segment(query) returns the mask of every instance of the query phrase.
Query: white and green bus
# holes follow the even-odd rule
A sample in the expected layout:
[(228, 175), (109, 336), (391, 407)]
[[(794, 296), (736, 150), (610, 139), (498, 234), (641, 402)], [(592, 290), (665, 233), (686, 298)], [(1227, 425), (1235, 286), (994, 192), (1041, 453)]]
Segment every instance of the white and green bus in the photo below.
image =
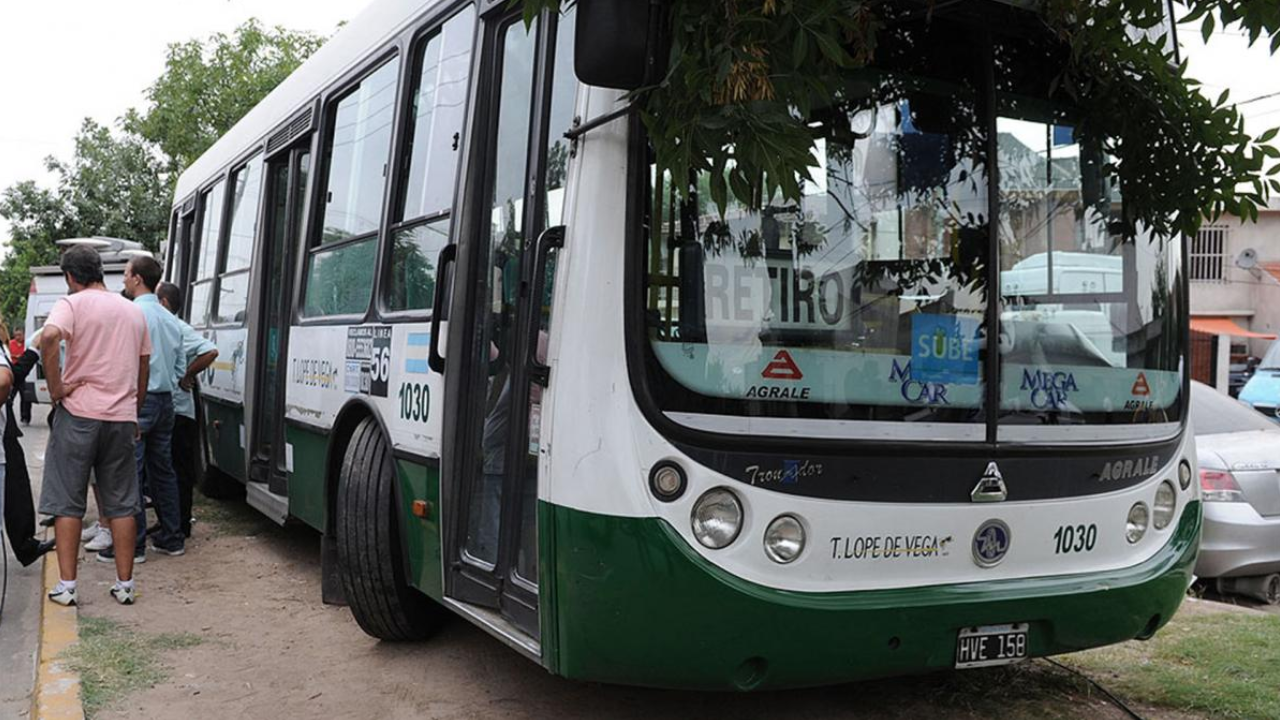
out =
[[(280, 523), (293, 519), (321, 533), (324, 599), (348, 604), (363, 630), (380, 639), (423, 639), (451, 612), (473, 622), (555, 674), (578, 679), (656, 686), (743, 689), (811, 685), (949, 667), (979, 667), (1152, 636), (1175, 612), (1192, 578), (1201, 517), (1194, 448), (1186, 431), (1187, 286), (1183, 240), (1124, 230), (1124, 201), (1098, 140), (1075, 127), (1081, 110), (1049, 98), (1059, 54), (1023, 2), (889, 3), (874, 60), (811, 117), (820, 162), (798, 203), (774, 198), (757, 211), (708, 203), (706, 175), (688, 178), (688, 195), (661, 173), (625, 90), (653, 77), (651, 3), (586, 0), (527, 25), (507, 1), (377, 0), (258, 105), (180, 177), (166, 273), (187, 292), (186, 315), (221, 351), (201, 390), (210, 493), (244, 484), (248, 502)], [(1071, 281), (1061, 267), (1106, 267), (1106, 282)]]

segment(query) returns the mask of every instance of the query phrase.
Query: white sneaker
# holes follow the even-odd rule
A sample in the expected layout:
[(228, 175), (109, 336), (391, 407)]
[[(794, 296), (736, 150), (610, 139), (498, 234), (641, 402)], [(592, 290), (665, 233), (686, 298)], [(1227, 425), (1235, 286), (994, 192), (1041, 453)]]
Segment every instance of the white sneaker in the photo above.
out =
[(112, 533), (110, 529), (106, 527), (101, 527), (95, 537), (85, 545), (86, 551), (95, 552), (111, 547), (113, 543)]
[(59, 582), (55, 587), (53, 592), (49, 592), (48, 596), (51, 601), (62, 606), (77, 606), (76, 590), (66, 588)]
[(123, 605), (130, 605), (134, 604), (135, 598), (135, 592), (136, 588), (127, 588), (117, 582), (110, 591), (110, 595), (119, 603)]
[(80, 539), (82, 543), (86, 543), (94, 539), (103, 528), (98, 521), (96, 521), (90, 525), (85, 527), (82, 531)]

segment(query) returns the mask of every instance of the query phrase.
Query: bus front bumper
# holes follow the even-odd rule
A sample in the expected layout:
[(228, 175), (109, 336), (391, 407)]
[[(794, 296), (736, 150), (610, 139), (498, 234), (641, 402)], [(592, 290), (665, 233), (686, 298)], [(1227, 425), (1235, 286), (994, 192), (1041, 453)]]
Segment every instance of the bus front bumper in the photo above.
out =
[(544, 664), (553, 672), (575, 679), (656, 687), (737, 690), (811, 686), (953, 668), (958, 631), (963, 627), (1029, 622), (1029, 652), (1032, 657), (1066, 653), (1152, 635), (1175, 614), (1192, 579), (1201, 527), (1201, 503), (1189, 502), (1170, 541), (1151, 559), (1121, 571), (904, 589), (819, 594), (782, 591), (743, 581), (706, 562), (662, 521), (652, 518), (623, 518), (593, 514), (542, 503), (543, 556), (555, 559), (542, 569)]

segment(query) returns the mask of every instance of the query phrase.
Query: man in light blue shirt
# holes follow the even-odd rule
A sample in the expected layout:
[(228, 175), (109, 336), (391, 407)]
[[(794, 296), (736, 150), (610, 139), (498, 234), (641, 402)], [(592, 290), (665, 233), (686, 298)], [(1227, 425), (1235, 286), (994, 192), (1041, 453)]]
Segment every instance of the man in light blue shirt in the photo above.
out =
[[(175, 317), (162, 307), (154, 292), (162, 274), (162, 267), (153, 257), (137, 255), (127, 263), (124, 276), (125, 293), (143, 312), (151, 339), (150, 370), (145, 400), (138, 414), (138, 434), (134, 449), (138, 476), (143, 495), (151, 497), (160, 526), (152, 538), (151, 548), (163, 554), (177, 556), (185, 554), (185, 537), (181, 532), (180, 501), (177, 481), (172, 462), (172, 436), (174, 424), (174, 395), (185, 372), (185, 356), (182, 350), (182, 331)], [(145, 506), (137, 518), (138, 531), (134, 563), (145, 561), (147, 527)], [(112, 549), (99, 552), (99, 561), (114, 562)]]
[(218, 355), (215, 345), (188, 324), (175, 316), (182, 305), (182, 292), (175, 284), (162, 282), (157, 286), (156, 293), (162, 306), (174, 315), (182, 331), (182, 349), (185, 372), (174, 395), (174, 425), (172, 445), (173, 464), (178, 481), (181, 527), (184, 537), (190, 537), (193, 488), (199, 471), (200, 448), (195, 400), (191, 391), (196, 385), (198, 376), (211, 365)]

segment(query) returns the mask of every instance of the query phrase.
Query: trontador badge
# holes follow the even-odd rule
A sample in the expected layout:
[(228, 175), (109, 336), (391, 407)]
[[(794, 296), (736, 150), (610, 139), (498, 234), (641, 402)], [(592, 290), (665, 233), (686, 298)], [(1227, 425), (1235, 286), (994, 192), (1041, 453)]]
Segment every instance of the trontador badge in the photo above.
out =
[(971, 501), (976, 502), (1001, 502), (1007, 498), (1007, 489), (1001, 473), (996, 462), (992, 461), (988, 465), (986, 470), (971, 493)]

